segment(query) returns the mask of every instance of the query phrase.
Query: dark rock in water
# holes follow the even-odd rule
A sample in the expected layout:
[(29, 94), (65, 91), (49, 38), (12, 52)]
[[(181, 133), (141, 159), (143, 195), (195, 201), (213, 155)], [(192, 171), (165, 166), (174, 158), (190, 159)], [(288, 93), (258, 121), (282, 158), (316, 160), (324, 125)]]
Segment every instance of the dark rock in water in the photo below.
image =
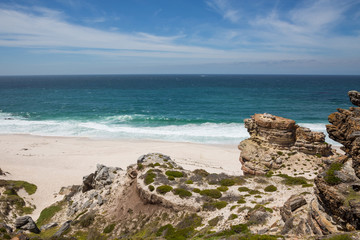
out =
[(69, 229), (72, 221), (70, 220), (68, 221), (66, 221), (60, 228), (52, 237), (59, 237), (66, 231)]
[(359, 107), (360, 107), (360, 92), (353, 90), (351, 91), (348, 92), (348, 93), (350, 100), (352, 103), (353, 104)]
[(46, 224), (42, 226), (41, 226), (40, 230), (43, 230), (41, 231), (45, 230), (58, 226), (58, 224), (56, 223), (48, 223), (50, 224)]
[(40, 233), (40, 231), (37, 226), (36, 224), (30, 216), (24, 216), (17, 218), (15, 222), (15, 228), (25, 230), (27, 230), (34, 233)]

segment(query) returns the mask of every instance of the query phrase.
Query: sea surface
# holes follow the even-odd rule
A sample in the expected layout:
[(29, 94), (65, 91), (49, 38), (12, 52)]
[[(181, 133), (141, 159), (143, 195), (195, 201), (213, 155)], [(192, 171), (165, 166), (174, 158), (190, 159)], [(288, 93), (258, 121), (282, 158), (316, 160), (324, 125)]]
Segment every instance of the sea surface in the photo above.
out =
[(360, 90), (360, 76), (316, 76), (284, 75), (97, 75), (83, 76), (0, 76), (0, 134), (21, 133), (48, 136), (78, 136), (111, 139), (151, 139), (171, 141), (222, 144), (236, 144), (249, 136), (242, 121), (255, 113), (268, 113), (296, 120), (298, 124), (324, 133), (328, 115), (338, 108), (347, 108), (352, 106), (346, 93), (350, 90)]

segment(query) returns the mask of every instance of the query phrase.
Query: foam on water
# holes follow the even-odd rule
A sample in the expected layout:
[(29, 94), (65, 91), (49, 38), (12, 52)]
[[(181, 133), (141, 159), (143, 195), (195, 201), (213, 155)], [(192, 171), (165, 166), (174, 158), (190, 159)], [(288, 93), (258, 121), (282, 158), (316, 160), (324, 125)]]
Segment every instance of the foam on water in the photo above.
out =
[[(45, 136), (78, 136), (96, 138), (131, 139), (149, 139), (173, 141), (220, 144), (236, 144), (250, 136), (242, 123), (208, 123), (173, 125), (175, 124), (156, 126), (150, 126), (146, 125), (132, 124), (133, 118), (149, 118), (142, 115), (126, 115), (101, 118), (95, 121), (65, 120), (47, 120), (41, 121), (31, 120), (21, 117), (14, 116), (8, 113), (0, 112), (0, 134), (12, 134), (16, 133), (40, 135)], [(326, 132), (325, 124), (311, 124), (308, 123), (299, 125), (310, 128), (312, 130)], [(334, 145), (340, 145), (327, 137), (326, 138), (327, 142)]]

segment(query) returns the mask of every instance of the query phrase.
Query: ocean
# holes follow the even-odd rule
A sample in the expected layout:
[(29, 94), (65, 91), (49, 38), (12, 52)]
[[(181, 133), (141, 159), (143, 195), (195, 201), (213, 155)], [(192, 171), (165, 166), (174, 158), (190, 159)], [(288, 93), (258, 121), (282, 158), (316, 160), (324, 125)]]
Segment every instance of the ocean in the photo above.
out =
[[(217, 144), (236, 144), (249, 136), (242, 121), (255, 113), (268, 113), (296, 120), (299, 125), (318, 131), (324, 131), (328, 115), (338, 108), (347, 108), (352, 106), (346, 93), (350, 90), (360, 90), (360, 76), (256, 75), (88, 75), (79, 76), (0, 76), (0, 134), (11, 134), (16, 133), (49, 136), (76, 136), (106, 139), (146, 139)], [(330, 139), (326, 141), (335, 144)]]

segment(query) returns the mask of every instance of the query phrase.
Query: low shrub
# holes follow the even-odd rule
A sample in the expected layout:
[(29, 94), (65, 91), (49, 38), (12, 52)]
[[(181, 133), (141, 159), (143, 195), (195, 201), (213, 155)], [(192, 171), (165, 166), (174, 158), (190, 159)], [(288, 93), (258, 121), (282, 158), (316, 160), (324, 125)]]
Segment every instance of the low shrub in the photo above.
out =
[(221, 219), (222, 218), (218, 216), (208, 221), (209, 226), (213, 226), (212, 227), (216, 226)]
[(335, 175), (335, 171), (340, 171), (342, 169), (343, 165), (342, 163), (334, 162), (336, 163), (332, 163), (326, 172), (325, 176), (324, 178), (327, 183), (331, 185), (336, 185), (340, 183), (342, 181), (337, 177)]
[(242, 192), (246, 192), (250, 191), (250, 189), (246, 187), (240, 187), (239, 186), (238, 191)]
[(353, 239), (350, 235), (346, 234), (340, 234), (342, 235), (337, 235), (327, 238), (323, 239), (326, 240), (351, 240)]
[(194, 188), (192, 191), (196, 193), (200, 193), (202, 191), (198, 188)]
[(114, 230), (115, 226), (114, 222), (113, 224), (111, 224), (105, 227), (105, 230), (104, 228), (103, 233), (107, 234), (112, 232)]
[(193, 172), (194, 174), (199, 175), (203, 177), (207, 177), (209, 174), (206, 170), (202, 169), (195, 169)]
[(149, 185), (150, 183), (154, 182), (154, 178), (156, 178), (156, 174), (150, 169), (150, 171), (149, 169), (145, 175), (144, 181), (145, 185)]
[(221, 186), (217, 188), (218, 190), (222, 192), (226, 192), (228, 189), (229, 188), (225, 186)]
[(170, 177), (170, 176), (175, 178), (179, 178), (184, 176), (184, 174), (182, 172), (178, 171), (169, 171), (171, 170), (167, 171), (166, 170), (165, 174)]
[(153, 185), (149, 185), (148, 188), (151, 192), (154, 191), (155, 187)]
[(292, 177), (285, 174), (279, 174), (276, 176), (282, 177), (284, 179), (283, 182), (286, 185), (300, 185), (307, 184), (307, 180), (303, 177)]
[(179, 195), (180, 198), (186, 198), (192, 196), (192, 193), (190, 191), (180, 188), (175, 188), (174, 190), (173, 188), (173, 192), (175, 195)]
[(267, 192), (273, 192), (277, 191), (277, 187), (273, 185), (268, 185), (270, 186), (265, 187), (264, 191)]
[(236, 183), (235, 182), (234, 180), (229, 178), (230, 179), (224, 179), (220, 180), (220, 185), (223, 186), (232, 186)]
[(185, 181), (185, 184), (193, 184), (193, 181), (192, 180), (189, 180)]
[(206, 190), (202, 190), (201, 189), (200, 194), (203, 195), (213, 198), (217, 199), (221, 197), (222, 196), (221, 192), (217, 189), (204, 189)]
[(164, 195), (165, 194), (168, 192), (170, 192), (173, 188), (171, 186), (167, 185), (163, 185), (156, 188), (156, 190), (157, 192)]
[(228, 219), (228, 220), (232, 220), (238, 218), (238, 215), (236, 214), (231, 214)]
[(214, 211), (216, 209), (221, 209), (226, 207), (228, 203), (225, 201), (216, 201), (214, 202), (205, 202), (203, 205), (203, 209), (205, 210)]

